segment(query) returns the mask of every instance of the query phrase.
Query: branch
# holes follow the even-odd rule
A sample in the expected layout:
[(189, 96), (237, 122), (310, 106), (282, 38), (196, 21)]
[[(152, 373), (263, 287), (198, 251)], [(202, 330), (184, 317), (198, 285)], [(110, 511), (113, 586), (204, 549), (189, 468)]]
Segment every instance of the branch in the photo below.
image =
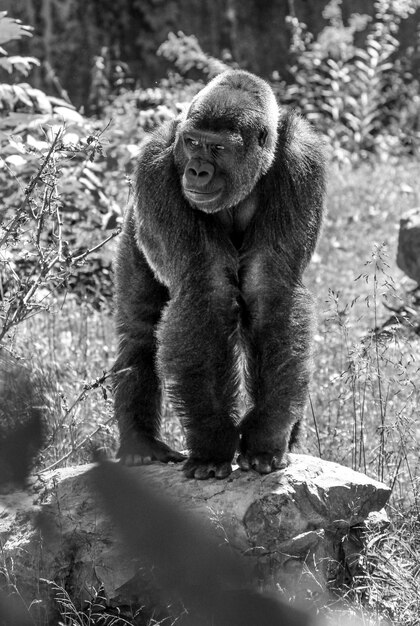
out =
[(56, 146), (64, 131), (64, 129), (60, 128), (57, 133), (43, 162), (40, 168), (34, 178), (33, 177), (25, 190), (25, 199), (17, 210), (15, 216), (8, 225), (4, 227), (5, 234), (0, 240), (0, 248), (4, 245), (7, 239), (21, 218), (21, 216), (29, 202), (34, 189), (41, 177), (47, 165)]
[(121, 231), (121, 228), (118, 228), (109, 236), (104, 240), (92, 248), (88, 249), (84, 252), (78, 256), (72, 257), (72, 263), (78, 263), (92, 253), (98, 250), (102, 247), (109, 241), (119, 235)]

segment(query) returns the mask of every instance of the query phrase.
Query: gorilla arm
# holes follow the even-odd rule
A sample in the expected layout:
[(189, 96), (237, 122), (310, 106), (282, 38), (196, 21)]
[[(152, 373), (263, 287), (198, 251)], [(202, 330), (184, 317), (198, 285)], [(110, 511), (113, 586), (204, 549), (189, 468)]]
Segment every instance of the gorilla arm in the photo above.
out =
[[(143, 372), (124, 395), (133, 399), (128, 415), (138, 414), (137, 425), (125, 439), (145, 440), (145, 432), (153, 438), (151, 458), (159, 458), (160, 443), (156, 441), (159, 419), (152, 421), (147, 417), (152, 411), (143, 405), (146, 391), (140, 392), (141, 378), (147, 379), (144, 355), (151, 353), (152, 340), (157, 343), (154, 361), (162, 379), (166, 381), (171, 400), (187, 426), (187, 444), (192, 453), (192, 472), (206, 471), (222, 478), (230, 472), (230, 464), (237, 442), (233, 407), (237, 382), (235, 376), (234, 334), (238, 322), (237, 287), (230, 278), (237, 274), (238, 261), (228, 237), (214, 218), (188, 205), (182, 194), (179, 173), (173, 161), (173, 141), (176, 123), (171, 123), (155, 133), (144, 147), (139, 162), (137, 185), (137, 202), (131, 218), (131, 249), (135, 248), (144, 261), (127, 276), (127, 264), (125, 268), (126, 293), (133, 303), (124, 323), (125, 345), (133, 345), (138, 365), (137, 372)], [(144, 325), (145, 317), (140, 320), (145, 306), (149, 306), (151, 292), (156, 301), (157, 285), (164, 286), (168, 292), (167, 300), (160, 298), (160, 309), (151, 314), (147, 309), (148, 332), (145, 340), (143, 331), (135, 337), (132, 330)], [(143, 279), (137, 280), (136, 273), (141, 269)], [(153, 361), (150, 356), (147, 372), (152, 369)], [(120, 263), (123, 276), (125, 254)], [(119, 367), (128, 367), (123, 357)], [(138, 454), (142, 456), (141, 446), (137, 445)], [(140, 307), (135, 302), (146, 303)]]
[(248, 355), (248, 371), (247, 384), (254, 405), (241, 424), (241, 454), (238, 461), (243, 470), (253, 467), (263, 474), (284, 465), (287, 448), (293, 443), (294, 435), (305, 410), (311, 369), (312, 299), (302, 283), (302, 275), (314, 249), (321, 225), (323, 198), (325, 188), (324, 155), (320, 141), (301, 118), (292, 113), (281, 118), (275, 161), (270, 171), (260, 180), (260, 205), (245, 243), (246, 251), (243, 271), (243, 294), (247, 312), (244, 336)]
[[(158, 439), (161, 418), (162, 386), (156, 368), (156, 329), (169, 298), (168, 286), (174, 286), (172, 277), (185, 263), (184, 257), (170, 248), (172, 243), (176, 246), (178, 234), (174, 218), (178, 213), (178, 222), (182, 220), (182, 199), (172, 191), (177, 185), (177, 179), (171, 172), (171, 141), (174, 123), (170, 123), (152, 136), (143, 147), (139, 160), (137, 183), (137, 201), (127, 211), (119, 244), (115, 267), (116, 299), (116, 320), (119, 338), (118, 356), (114, 367), (115, 407), (121, 435), (121, 443), (118, 455), (127, 465), (159, 460), (183, 460), (183, 456), (171, 450)], [(187, 236), (187, 228), (184, 224), (184, 231)], [(169, 187), (168, 179), (173, 178)], [(168, 227), (173, 234), (169, 236)]]
[(263, 243), (268, 249), (272, 247), (280, 256), (282, 265), (286, 262), (292, 276), (299, 281), (314, 251), (321, 227), (325, 189), (325, 152), (322, 140), (311, 128), (310, 124), (294, 112), (288, 112), (280, 120), (278, 130), (278, 140), (275, 160), (271, 169), (262, 182), (262, 202), (265, 207), (264, 215), (269, 228), (264, 230), (267, 237)]
[(200, 214), (192, 209), (183, 196), (181, 189), (180, 176), (174, 164), (173, 151), (177, 121), (175, 120), (160, 127), (149, 139), (143, 148), (138, 162), (136, 191), (137, 203), (134, 213), (135, 228), (137, 244), (145, 256), (158, 281), (173, 290), (182, 283), (183, 277), (191, 271), (195, 252), (199, 254), (200, 244)]

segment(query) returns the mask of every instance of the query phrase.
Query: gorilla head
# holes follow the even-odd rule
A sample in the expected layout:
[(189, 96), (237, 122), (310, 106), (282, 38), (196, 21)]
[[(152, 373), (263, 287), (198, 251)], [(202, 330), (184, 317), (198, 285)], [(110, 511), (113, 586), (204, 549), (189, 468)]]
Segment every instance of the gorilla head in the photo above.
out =
[(277, 138), (278, 108), (273, 92), (265, 81), (244, 71), (227, 71), (212, 80), (194, 99), (178, 127), (175, 148), (175, 162), (181, 176), (183, 193), (190, 204), (207, 213), (213, 213), (237, 205), (251, 193), (260, 177), (268, 171), (274, 159)]

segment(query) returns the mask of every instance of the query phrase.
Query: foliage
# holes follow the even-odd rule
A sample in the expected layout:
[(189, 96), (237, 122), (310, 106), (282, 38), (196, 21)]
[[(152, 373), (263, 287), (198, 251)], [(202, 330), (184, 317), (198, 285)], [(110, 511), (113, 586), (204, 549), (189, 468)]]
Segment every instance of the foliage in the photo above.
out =
[[(1, 292), (0, 313), (0, 344), (9, 331), (27, 317), (48, 306), (52, 291), (75, 285), (74, 276), (86, 274), (84, 267), (88, 256), (94, 254), (93, 260), (102, 274), (102, 282), (109, 272), (96, 253), (115, 233), (108, 237), (102, 230), (116, 227), (121, 212), (115, 201), (104, 193), (103, 176), (106, 166), (101, 141), (103, 126), (87, 120), (65, 101), (51, 97), (27, 84), (0, 84), (0, 193), (0, 288)], [(1, 14), (0, 39), (4, 41), (27, 34), (27, 28)], [(103, 299), (94, 275), (85, 281), (87, 292), (95, 291), (98, 303)]]
[(420, 557), (420, 539), (418, 515), (418, 511), (412, 510), (404, 514), (395, 511), (395, 527), (388, 528), (373, 532), (368, 536), (365, 551), (363, 558), (367, 573), (356, 582), (356, 593), (364, 603), (385, 619), (391, 620), (395, 624), (405, 624), (414, 623), (420, 613), (420, 579), (417, 565)]
[[(121, 615), (118, 608), (113, 610), (108, 607), (106, 595), (102, 586), (98, 590), (92, 589), (90, 592), (91, 598), (85, 602), (85, 609), (78, 609), (64, 588), (52, 581), (41, 579), (40, 580), (50, 586), (54, 593), (56, 602), (58, 606), (61, 618), (58, 626), (132, 626), (133, 621), (129, 621)], [(135, 620), (140, 611), (130, 617)]]
[[(343, 19), (340, 0), (331, 0), (325, 7), (323, 14), (328, 23), (315, 39), (305, 25), (292, 16), (287, 19), (291, 33), (291, 51), (294, 61), (289, 69), (293, 81), (287, 84), (277, 78), (273, 85), (280, 101), (298, 108), (325, 134), (333, 157), (341, 161), (357, 161), (377, 154), (383, 159), (393, 154), (416, 152), (420, 143), (420, 87), (410, 70), (410, 60), (420, 48), (418, 42), (406, 52), (408, 56), (397, 58), (399, 43), (396, 37), (400, 23), (420, 6), (418, 0), (406, 0), (399, 2), (388, 0), (376, 0), (374, 20), (369, 15), (351, 14), (346, 25)], [(198, 70), (211, 77), (233, 65), (230, 59), (227, 64), (207, 55), (201, 48), (196, 37), (171, 33), (157, 52), (172, 62), (184, 76)], [(156, 108), (147, 111), (148, 129), (160, 120), (157, 114), (163, 111)], [(167, 102), (169, 92), (179, 91), (179, 85), (164, 84)], [(164, 117), (169, 110), (164, 109)]]
[(91, 73), (88, 108), (90, 114), (97, 115), (102, 115), (106, 107), (117, 95), (133, 88), (134, 81), (129, 76), (129, 69), (127, 65), (120, 60), (112, 60), (109, 48), (104, 46), (99, 55), (95, 57)]
[[(57, 304), (65, 312), (73, 292), (79, 302), (89, 302), (89, 315), (93, 306), (110, 305), (110, 257), (104, 254), (104, 244), (115, 236), (121, 213), (115, 199), (123, 194), (121, 188), (116, 193), (111, 174), (107, 194), (105, 188), (107, 164), (102, 145), (106, 123), (86, 119), (66, 101), (51, 97), (27, 84), (0, 84), (0, 343), (13, 353), (22, 354), (33, 376), (47, 389), (48, 421), (48, 436), (42, 456), (44, 464), (64, 462), (68, 457), (88, 459), (91, 448), (116, 440), (104, 416), (110, 409), (106, 386), (107, 348), (104, 344), (101, 356), (90, 357), (88, 346), (79, 340), (76, 348), (90, 358), (91, 367), (83, 365), (82, 381), (92, 379), (89, 383), (80, 383), (81, 391), (74, 390), (74, 383), (59, 382), (61, 368), (51, 354), (44, 359), (43, 331), (45, 338), (49, 336), (57, 318), (51, 316), (48, 329), (36, 321), (37, 335), (30, 339), (31, 351), (27, 350), (24, 325), (52, 307), (57, 315)], [(17, 36), (26, 29), (14, 20), (8, 20), (6, 31), (0, 29), (0, 37)], [(81, 425), (78, 416), (82, 407), (90, 407), (91, 422), (89, 426)], [(67, 354), (70, 362), (75, 358), (67, 346), (61, 346), (61, 355)], [(87, 327), (86, 311), (80, 314), (81, 327)], [(59, 333), (68, 333), (67, 323), (61, 320)], [(19, 348), (17, 337), (23, 338), (23, 349)], [(102, 327), (97, 321), (95, 333)], [(73, 319), (71, 328), (80, 323)]]
[[(113, 126), (117, 131), (111, 138), (107, 154), (117, 159), (125, 168), (131, 158), (137, 154), (139, 147), (147, 132), (151, 131), (158, 125), (177, 116), (191, 99), (204, 85), (203, 80), (187, 79), (183, 76), (193, 69), (198, 70), (210, 78), (227, 69), (228, 65), (221, 61), (206, 54), (201, 48), (196, 38), (180, 32), (176, 34), (170, 32), (167, 39), (158, 49), (157, 54), (173, 62), (181, 74), (171, 72), (168, 77), (162, 79), (157, 87), (128, 89), (126, 85), (122, 85), (117, 95), (111, 96), (109, 89), (102, 97), (102, 113), (113, 121)], [(107, 79), (104, 75), (101, 85), (105, 88), (107, 84)], [(98, 70), (97, 77), (101, 76)]]
[(161, 80), (157, 88), (137, 89), (130, 91), (124, 91), (110, 102), (104, 109), (104, 114), (108, 119), (112, 119), (111, 132), (108, 137), (107, 156), (118, 161), (119, 165), (126, 168), (133, 156), (137, 154), (141, 144), (148, 132), (154, 130), (156, 126), (177, 116), (197, 92), (203, 87), (203, 83), (191, 80), (185, 80), (177, 74), (172, 74)]
[(419, 368), (416, 356), (420, 340), (415, 327), (393, 312), (406, 304), (407, 308), (416, 307), (413, 294), (407, 293), (410, 287), (395, 266), (396, 222), (401, 208), (403, 212), (420, 201), (420, 186), (411, 184), (417, 164), (405, 161), (401, 164), (361, 165), (356, 169), (334, 167), (331, 172), (328, 207), (329, 211), (315, 262), (309, 269), (307, 281), (317, 287), (319, 320), (316, 344), (314, 383), (312, 394), (312, 420), (318, 424), (318, 453), (327, 459), (343, 463), (384, 480), (393, 487), (394, 502), (420, 505), (417, 452), (418, 440), (416, 425), (419, 397), (417, 381)]
[(157, 54), (162, 56), (175, 64), (176, 67), (184, 74), (194, 68), (202, 71), (210, 79), (225, 70), (230, 66), (220, 60), (205, 54), (200, 46), (196, 37), (192, 35), (188, 36), (181, 31), (176, 34), (170, 32), (167, 39), (158, 49)]
[[(69, 280), (73, 268), (77, 268), (84, 263), (88, 255), (97, 250), (113, 236), (105, 237), (92, 236), (101, 213), (89, 210), (93, 204), (90, 195), (96, 192), (99, 204), (101, 200), (101, 184), (96, 175), (93, 161), (97, 153), (102, 151), (99, 132), (83, 139), (76, 133), (80, 128), (80, 115), (70, 112), (73, 123), (66, 127), (49, 118), (49, 127), (43, 140), (36, 134), (38, 121), (32, 118), (29, 127), (26, 120), (13, 130), (17, 134), (6, 136), (3, 143), (5, 157), (0, 163), (2, 169), (0, 173), (10, 177), (0, 193), (3, 205), (1, 212), (0, 239), (1, 285), (2, 290), (0, 343), (13, 327), (47, 305), (49, 294)], [(81, 221), (79, 233), (75, 239), (72, 231), (72, 225)], [(103, 204), (107, 209), (108, 203), (105, 198)], [(8, 116), (8, 124), (14, 116)]]
[(25, 36), (31, 36), (31, 27), (22, 25), (20, 21), (6, 16), (8, 12), (0, 11), (0, 69), (4, 70), (10, 74), (17, 71), (26, 76), (30, 71), (33, 66), (39, 66), (40, 64), (36, 58), (32, 57), (12, 56), (8, 55), (6, 50), (1, 46), (13, 40), (19, 39)]
[[(322, 13), (328, 24), (315, 39), (308, 31), (305, 24), (299, 22), (296, 17), (289, 17), (288, 22), (291, 32), (291, 47), (295, 60), (290, 69), (294, 82), (286, 87), (283, 99), (296, 106), (327, 135), (334, 156), (342, 160), (363, 158), (373, 152), (383, 155), (390, 152), (401, 151), (401, 145), (406, 144), (410, 150), (420, 143), (419, 84), (405, 67), (404, 61), (394, 59), (400, 43), (395, 37), (400, 21), (412, 13), (418, 5), (417, 0), (397, 3), (380, 0), (375, 1), (375, 19), (370, 23), (370, 16), (354, 14), (349, 17), (348, 26), (344, 25), (341, 9), (341, 0), (331, 0)], [(364, 31), (364, 46), (356, 45), (356, 38)]]

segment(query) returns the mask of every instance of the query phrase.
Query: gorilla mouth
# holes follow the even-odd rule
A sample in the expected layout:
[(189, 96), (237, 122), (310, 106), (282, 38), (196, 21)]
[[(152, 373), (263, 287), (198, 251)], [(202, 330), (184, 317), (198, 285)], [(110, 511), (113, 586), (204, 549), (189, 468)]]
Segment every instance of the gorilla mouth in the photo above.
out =
[(219, 198), (222, 192), (222, 189), (218, 189), (215, 191), (209, 192), (205, 192), (188, 189), (184, 189), (185, 194), (190, 201), (196, 205), (201, 204), (207, 204), (213, 202)]

